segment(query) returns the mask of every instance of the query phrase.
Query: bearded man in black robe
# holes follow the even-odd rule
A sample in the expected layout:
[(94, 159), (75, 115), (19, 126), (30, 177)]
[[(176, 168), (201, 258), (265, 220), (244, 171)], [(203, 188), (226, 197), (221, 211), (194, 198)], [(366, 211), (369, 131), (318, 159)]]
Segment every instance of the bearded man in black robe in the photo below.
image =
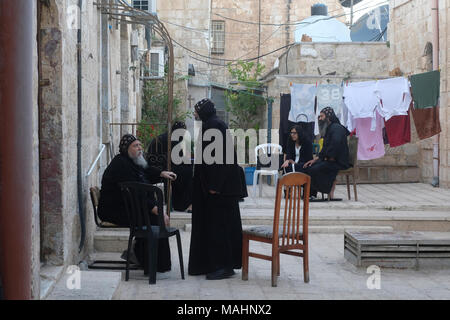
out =
[(324, 135), (323, 146), (318, 158), (309, 161), (303, 166), (306, 168), (305, 173), (311, 176), (311, 189), (310, 194), (313, 201), (317, 196), (317, 192), (330, 193), (339, 170), (344, 170), (350, 168), (349, 159), (349, 150), (347, 141), (347, 137), (350, 133), (345, 127), (341, 125), (339, 120), (336, 116), (334, 111), (331, 107), (327, 107), (321, 110), (319, 118), (319, 126)]
[[(242, 168), (238, 165), (233, 143), (226, 143), (231, 141), (229, 134), (227, 125), (217, 117), (214, 103), (208, 99), (204, 99), (195, 105), (195, 118), (202, 121), (202, 137), (210, 129), (217, 129), (222, 137), (214, 139), (222, 139), (223, 145), (223, 150), (216, 150), (212, 157), (217, 156), (216, 161), (210, 164), (205, 158), (205, 149), (217, 140), (203, 142), (197, 141), (202, 147), (202, 162), (194, 165), (194, 183), (192, 217), (192, 227), (188, 273), (192, 275), (201, 275), (206, 274), (206, 279), (211, 280), (226, 279), (234, 274), (233, 269), (240, 269), (242, 265), (242, 227), (239, 206), (239, 199), (246, 196), (246, 186), (242, 176)], [(228, 164), (226, 159), (229, 152), (233, 152), (234, 156)]]
[[(119, 183), (126, 182), (138, 182), (150, 184), (159, 182), (162, 178), (176, 180), (176, 175), (172, 172), (162, 171), (154, 167), (149, 166), (143, 156), (143, 150), (141, 142), (131, 134), (127, 134), (122, 137), (119, 147), (119, 154), (115, 156), (104, 172), (102, 179), (102, 183), (98, 208), (98, 215), (102, 221), (113, 223), (119, 227), (129, 227), (130, 223), (126, 210)], [(157, 270), (162, 273), (171, 269), (170, 251), (168, 239), (162, 239), (159, 241)], [(137, 239), (132, 257), (136, 257), (139, 264), (143, 265), (143, 243), (142, 239)], [(149, 208), (152, 208), (150, 215), (151, 224), (158, 225), (156, 199), (149, 199)], [(169, 224), (169, 217), (164, 213), (165, 223)], [(123, 253), (122, 257), (127, 256)]]

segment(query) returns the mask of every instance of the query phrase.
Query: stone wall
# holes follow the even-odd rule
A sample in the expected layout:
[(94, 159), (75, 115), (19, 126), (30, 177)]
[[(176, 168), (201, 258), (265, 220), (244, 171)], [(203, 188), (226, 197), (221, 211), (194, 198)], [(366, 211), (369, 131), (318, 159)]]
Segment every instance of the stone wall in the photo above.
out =
[[(432, 42), (432, 27), (431, 8), (432, 0), (390, 0), (390, 6), (391, 10), (388, 31), (388, 36), (391, 48), (390, 57), (390, 68), (400, 68), (402, 72), (409, 75), (428, 71), (432, 67), (427, 54), (427, 48)], [(449, 92), (448, 87), (449, 72), (447, 67), (450, 58), (447, 52), (450, 38), (448, 16), (450, 1), (446, 0), (440, 0), (439, 23), (439, 53), (441, 76), (440, 120), (442, 131), (440, 135), (440, 160), (439, 175), (441, 187), (450, 187), (450, 169), (449, 165), (450, 155), (450, 113), (448, 103)], [(419, 165), (421, 169), (421, 181), (431, 183), (433, 175), (433, 138), (419, 141), (413, 129), (412, 139), (417, 143), (420, 158)]]
[[(136, 32), (139, 39), (140, 49), (144, 49), (144, 28), (140, 26), (121, 25), (101, 15), (93, 0), (85, 0), (81, 9), (82, 25), (81, 59), (82, 63), (81, 84), (82, 125), (81, 142), (82, 206), (86, 219), (86, 238), (83, 251), (79, 252), (81, 234), (77, 176), (78, 168), (77, 154), (78, 136), (78, 101), (77, 24), (71, 24), (78, 19), (78, 0), (50, 0), (48, 7), (43, 3), (40, 31), (41, 41), (36, 52), (40, 52), (42, 64), (42, 80), (48, 83), (42, 87), (41, 113), (35, 108), (36, 127), (35, 146), (37, 155), (35, 163), (40, 172), (35, 172), (34, 191), (33, 258), (33, 282), (34, 298), (39, 297), (39, 275), (40, 262), (49, 265), (65, 266), (78, 263), (93, 251), (93, 236), (95, 229), (92, 207), (89, 196), (89, 187), (100, 186), (101, 177), (110, 157), (104, 152), (99, 162), (88, 177), (87, 172), (100, 151), (103, 143), (112, 143), (117, 153), (120, 131), (116, 129), (109, 135), (110, 122), (136, 122), (137, 108), (140, 104), (140, 59), (131, 60), (131, 33)], [(37, 133), (40, 119), (41, 133)]]
[[(188, 65), (193, 64), (195, 68), (196, 74), (189, 82), (189, 88), (209, 86), (211, 82), (225, 87), (231, 79), (227, 67), (228, 62), (238, 59), (246, 59), (258, 56), (258, 37), (259, 1), (251, 0), (195, 0), (189, 1), (175, 0), (173, 1), (158, 1), (157, 11), (159, 19), (164, 23), (173, 39), (181, 45), (175, 43), (175, 70), (178, 75), (187, 75)], [(266, 24), (287, 24), (300, 21), (310, 16), (312, 5), (319, 1), (313, 0), (294, 1), (290, 0), (261, 0), (261, 42), (260, 56), (280, 48), (294, 41), (294, 25), (263, 25)], [(225, 52), (221, 54), (211, 54), (211, 64), (208, 64), (210, 53), (210, 23), (213, 19), (225, 21)], [(343, 9), (337, 0), (324, 0), (320, 3), (327, 3), (329, 15), (338, 15), (343, 13)], [(266, 65), (266, 70), (270, 70), (273, 66), (276, 59), (285, 49), (283, 49), (261, 58), (260, 62)], [(194, 95), (195, 88), (185, 96)], [(199, 54), (198, 55), (181, 47), (185, 47)], [(231, 19), (226, 19), (216, 14), (218, 14)], [(185, 106), (190, 105), (187, 100)], [(344, 16), (338, 19), (344, 20)]]

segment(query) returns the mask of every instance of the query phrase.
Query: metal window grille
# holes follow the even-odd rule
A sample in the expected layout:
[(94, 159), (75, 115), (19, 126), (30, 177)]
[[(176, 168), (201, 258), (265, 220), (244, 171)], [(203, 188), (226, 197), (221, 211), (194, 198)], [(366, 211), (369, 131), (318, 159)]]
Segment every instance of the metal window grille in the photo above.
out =
[(225, 49), (225, 21), (212, 21), (212, 46), (211, 53), (216, 54), (223, 54)]
[(159, 62), (160, 56), (159, 58), (159, 53), (151, 53), (150, 62), (150, 75), (153, 76), (161, 76), (159, 73)]

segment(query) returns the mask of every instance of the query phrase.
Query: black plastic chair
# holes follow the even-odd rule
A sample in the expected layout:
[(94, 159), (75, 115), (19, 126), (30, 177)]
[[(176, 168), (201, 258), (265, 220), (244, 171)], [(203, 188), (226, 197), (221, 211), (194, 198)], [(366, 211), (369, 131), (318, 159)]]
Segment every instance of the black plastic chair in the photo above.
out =
[[(149, 275), (149, 284), (155, 284), (156, 282), (158, 245), (159, 239), (165, 239), (175, 235), (177, 239), (178, 252), (179, 256), (181, 275), (183, 280), (185, 280), (180, 233), (177, 228), (170, 227), (166, 227), (164, 222), (163, 207), (163, 194), (160, 188), (147, 184), (135, 182), (123, 182), (120, 186), (125, 203), (126, 210), (129, 217), (130, 225), (130, 234), (128, 244), (126, 271), (126, 282), (129, 278), (129, 254), (131, 250), (132, 240), (135, 238), (142, 238), (147, 240), (147, 257), (145, 260), (147, 263), (147, 271)], [(158, 210), (158, 226), (152, 226), (150, 220), (151, 208), (149, 206), (149, 199), (153, 198), (153, 195), (156, 195)]]

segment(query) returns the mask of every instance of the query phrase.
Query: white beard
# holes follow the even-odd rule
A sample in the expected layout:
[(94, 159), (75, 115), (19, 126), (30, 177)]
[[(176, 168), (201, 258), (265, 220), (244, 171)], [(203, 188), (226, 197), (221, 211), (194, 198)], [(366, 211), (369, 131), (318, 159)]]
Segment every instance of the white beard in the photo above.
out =
[(135, 164), (139, 166), (144, 168), (145, 170), (148, 166), (148, 164), (144, 157), (142, 153), (140, 153), (137, 157), (133, 157), (132, 159)]

